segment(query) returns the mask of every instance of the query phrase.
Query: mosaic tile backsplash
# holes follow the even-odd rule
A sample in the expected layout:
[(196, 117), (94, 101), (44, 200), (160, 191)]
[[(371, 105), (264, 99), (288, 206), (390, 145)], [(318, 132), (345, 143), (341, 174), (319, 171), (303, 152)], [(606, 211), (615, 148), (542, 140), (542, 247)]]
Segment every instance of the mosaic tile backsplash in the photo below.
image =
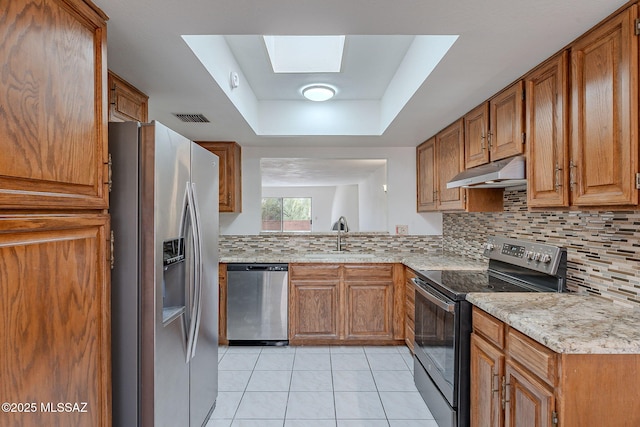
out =
[[(314, 253), (331, 251), (336, 249), (337, 243), (335, 234), (300, 234), (289, 233), (285, 234), (233, 235), (221, 235), (219, 243), (221, 255), (226, 255), (259, 253), (264, 255), (273, 254), (287, 254)], [(432, 235), (428, 236), (410, 235), (392, 235), (380, 233), (354, 233), (350, 232), (342, 234), (342, 245), (345, 250), (355, 252), (394, 253), (425, 253), (442, 251), (442, 237)]]
[(640, 307), (640, 211), (558, 211), (528, 212), (526, 204), (526, 191), (505, 191), (504, 212), (492, 213), (447, 213), (443, 215), (443, 244), (446, 252), (452, 252), (478, 259), (482, 258), (482, 245), (488, 235), (497, 234), (566, 246), (568, 253), (568, 267), (567, 282), (569, 290), (597, 295), (625, 305)]

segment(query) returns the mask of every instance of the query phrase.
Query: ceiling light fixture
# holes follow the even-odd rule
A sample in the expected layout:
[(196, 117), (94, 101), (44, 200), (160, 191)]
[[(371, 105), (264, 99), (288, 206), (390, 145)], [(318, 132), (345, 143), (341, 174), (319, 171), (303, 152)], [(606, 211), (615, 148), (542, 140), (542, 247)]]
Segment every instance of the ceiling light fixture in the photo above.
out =
[(317, 102), (326, 101), (334, 97), (336, 90), (328, 85), (319, 84), (316, 84), (305, 87), (302, 91), (302, 94), (306, 99)]

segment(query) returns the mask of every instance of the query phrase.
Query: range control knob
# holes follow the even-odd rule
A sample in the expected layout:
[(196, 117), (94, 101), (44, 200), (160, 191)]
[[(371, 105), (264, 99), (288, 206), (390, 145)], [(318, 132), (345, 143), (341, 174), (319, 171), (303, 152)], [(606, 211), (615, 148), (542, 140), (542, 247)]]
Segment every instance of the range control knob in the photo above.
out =
[(542, 254), (540, 258), (540, 261), (544, 263), (549, 263), (551, 260), (551, 256), (548, 254)]
[(532, 260), (534, 256), (534, 252), (530, 251), (526, 251), (525, 254), (524, 253), (526, 259), (531, 260)]
[(533, 256), (533, 260), (535, 261), (539, 261), (541, 257), (541, 254), (539, 253), (534, 253)]

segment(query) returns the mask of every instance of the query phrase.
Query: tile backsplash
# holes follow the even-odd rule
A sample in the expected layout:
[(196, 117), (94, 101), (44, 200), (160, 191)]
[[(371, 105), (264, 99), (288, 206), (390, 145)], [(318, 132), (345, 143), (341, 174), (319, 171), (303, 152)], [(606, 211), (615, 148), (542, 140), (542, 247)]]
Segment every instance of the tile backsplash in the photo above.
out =
[[(245, 235), (221, 235), (219, 244), (221, 255), (226, 255), (259, 253), (264, 255), (293, 253), (297, 254), (325, 252), (335, 250), (337, 245), (335, 233), (315, 233), (309, 234), (293, 233), (275, 234)], [(351, 232), (342, 234), (342, 245), (344, 250), (356, 252), (396, 253), (418, 253), (441, 252), (442, 248), (442, 236), (436, 235), (391, 235), (384, 233)]]
[(554, 211), (528, 212), (526, 204), (526, 190), (505, 192), (505, 212), (491, 213), (443, 213), (443, 245), (445, 252), (452, 252), (478, 259), (482, 258), (482, 245), (488, 235), (497, 234), (549, 243), (567, 247), (568, 255), (567, 285), (570, 290), (598, 295), (622, 304), (636, 307), (640, 306), (640, 211)]

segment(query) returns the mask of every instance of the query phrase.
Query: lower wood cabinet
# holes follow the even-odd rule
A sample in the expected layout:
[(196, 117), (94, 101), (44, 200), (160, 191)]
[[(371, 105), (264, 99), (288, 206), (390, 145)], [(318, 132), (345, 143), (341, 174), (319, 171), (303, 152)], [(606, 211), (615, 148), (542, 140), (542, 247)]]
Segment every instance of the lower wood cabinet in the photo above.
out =
[(638, 403), (637, 380), (640, 376), (640, 354), (558, 354), (474, 306), (470, 369), (471, 375), (471, 427), (501, 427), (530, 426), (534, 427), (631, 426), (640, 425), (640, 407)]
[(405, 268), (405, 322), (404, 320), (405, 343), (412, 353), (414, 352), (415, 338), (415, 286), (411, 279), (418, 277), (410, 268)]
[(398, 282), (398, 277), (402, 278), (402, 266), (393, 264), (291, 264), (289, 268), (290, 281), (289, 294), (289, 339), (291, 344), (315, 344), (340, 342), (361, 343), (386, 343), (402, 339), (404, 335), (402, 318), (404, 310), (399, 311), (394, 308), (401, 304), (403, 296), (402, 281)]
[(219, 344), (224, 345), (228, 344), (227, 334), (227, 264), (221, 263), (218, 270), (219, 288), (219, 319), (218, 323), (219, 327)]
[[(20, 410), (0, 414), (0, 426), (58, 426), (62, 427), (111, 426), (111, 391), (110, 296), (108, 255), (109, 215), (27, 215), (20, 217), (0, 216), (0, 394), (2, 401), (30, 407), (30, 413)], [(45, 409), (56, 410), (58, 402), (78, 403), (78, 408), (86, 411), (50, 413)]]

